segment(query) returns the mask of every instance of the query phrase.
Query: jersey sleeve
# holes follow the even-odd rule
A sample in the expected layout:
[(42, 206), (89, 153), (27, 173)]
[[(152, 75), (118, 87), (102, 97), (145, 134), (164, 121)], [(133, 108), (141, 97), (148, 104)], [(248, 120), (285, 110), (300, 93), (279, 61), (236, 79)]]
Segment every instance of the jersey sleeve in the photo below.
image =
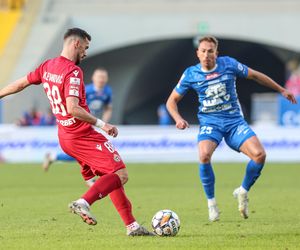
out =
[(28, 74), (27, 76), (27, 80), (28, 80), (30, 84), (35, 84), (37, 85), (41, 83), (42, 81), (42, 75), (41, 75), (43, 64), (40, 65), (40, 66), (33, 71)]
[(234, 71), (238, 77), (245, 78), (248, 76), (248, 66), (245, 65), (237, 61), (236, 59), (229, 57), (230, 61), (230, 63)]
[(83, 74), (81, 69), (77, 67), (78, 68), (73, 68), (70, 72), (66, 77), (65, 80), (65, 84), (64, 93), (65, 97), (73, 96), (78, 98), (81, 99), (83, 98), (83, 84), (84, 86), (83, 78)]
[(188, 80), (189, 75), (189, 71), (187, 68), (182, 75), (179, 81), (174, 90), (179, 94), (181, 95), (185, 95), (190, 88), (190, 82)]

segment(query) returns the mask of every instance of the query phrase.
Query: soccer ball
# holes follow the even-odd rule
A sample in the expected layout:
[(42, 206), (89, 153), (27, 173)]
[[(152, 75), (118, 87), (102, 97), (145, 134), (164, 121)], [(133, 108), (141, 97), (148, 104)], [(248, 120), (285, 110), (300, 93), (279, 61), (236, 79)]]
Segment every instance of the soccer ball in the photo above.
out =
[(164, 209), (166, 210), (161, 210), (156, 213), (153, 217), (151, 222), (154, 233), (158, 235), (159, 236), (174, 236), (179, 232), (180, 226), (180, 220), (177, 214), (174, 212), (170, 210)]

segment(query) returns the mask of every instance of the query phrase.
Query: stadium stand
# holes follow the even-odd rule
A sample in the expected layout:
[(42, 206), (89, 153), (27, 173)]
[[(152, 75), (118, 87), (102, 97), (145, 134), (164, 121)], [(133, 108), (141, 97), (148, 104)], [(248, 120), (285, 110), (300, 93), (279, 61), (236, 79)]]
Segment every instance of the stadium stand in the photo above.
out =
[(1, 70), (0, 79), (0, 86), (7, 83), (19, 57), (21, 52), (24, 47), (25, 42), (29, 36), (32, 25), (39, 10), (40, 1), (38, 0), (24, 1), (19, 1), (5, 0), (5, 6), (2, 2), (2, 7), (0, 11), (0, 23), (5, 23), (1, 29), (0, 38), (0, 66)]
[(4, 9), (0, 10), (0, 23), (3, 24), (5, 23), (6, 24), (2, 26), (0, 36), (0, 55), (1, 55), (4, 49), (4, 48), (8, 41), (15, 27), (16, 26), (21, 14), (21, 10), (19, 9)]

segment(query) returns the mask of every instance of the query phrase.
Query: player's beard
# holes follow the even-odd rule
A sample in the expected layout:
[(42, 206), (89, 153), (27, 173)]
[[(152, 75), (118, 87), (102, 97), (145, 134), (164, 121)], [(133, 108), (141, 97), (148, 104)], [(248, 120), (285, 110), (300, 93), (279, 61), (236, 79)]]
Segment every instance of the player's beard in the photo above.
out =
[(81, 61), (80, 55), (78, 55), (76, 60), (75, 63), (77, 65), (79, 65)]
[(83, 58), (83, 56), (82, 58), (80, 54), (78, 54), (76, 59), (75, 64), (78, 65), (80, 64)]

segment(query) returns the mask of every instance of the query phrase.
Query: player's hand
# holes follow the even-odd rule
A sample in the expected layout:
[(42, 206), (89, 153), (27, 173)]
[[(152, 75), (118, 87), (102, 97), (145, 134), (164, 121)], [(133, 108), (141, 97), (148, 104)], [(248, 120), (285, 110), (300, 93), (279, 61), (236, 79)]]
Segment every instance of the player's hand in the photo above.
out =
[(102, 129), (109, 135), (113, 137), (116, 137), (118, 134), (118, 130), (116, 126), (115, 128), (115, 126), (108, 123), (106, 123)]
[(177, 121), (176, 122), (176, 128), (183, 130), (183, 129), (188, 128), (189, 128), (189, 124), (186, 120), (182, 119), (181, 119)]
[(297, 104), (297, 101), (294, 95), (289, 91), (285, 89), (281, 94), (292, 103), (295, 104)]

